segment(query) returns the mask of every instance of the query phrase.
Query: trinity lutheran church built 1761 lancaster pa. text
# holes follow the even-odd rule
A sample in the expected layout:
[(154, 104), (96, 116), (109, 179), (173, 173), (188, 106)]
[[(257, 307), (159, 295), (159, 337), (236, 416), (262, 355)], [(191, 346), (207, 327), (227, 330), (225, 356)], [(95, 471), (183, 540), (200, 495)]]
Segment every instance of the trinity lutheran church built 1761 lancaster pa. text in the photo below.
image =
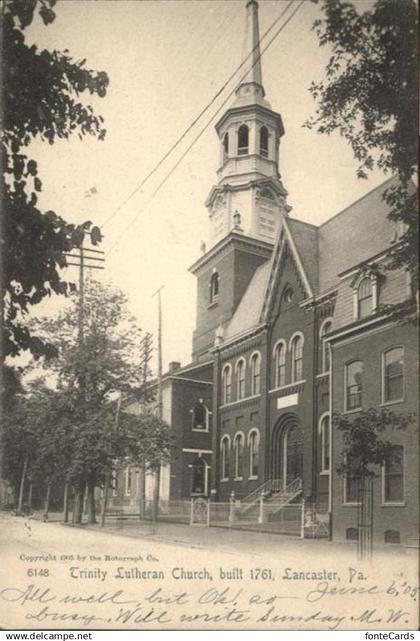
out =
[[(189, 269), (197, 278), (197, 317), (192, 342), (192, 362), (185, 366), (173, 361), (163, 379), (163, 414), (176, 436), (181, 454), (161, 471), (160, 494), (162, 505), (201, 496), (217, 504), (234, 503), (236, 527), (264, 526), (273, 531), (293, 513), (286, 507), (309, 505), (321, 532), (337, 541), (356, 540), (359, 515), (358, 481), (336, 472), (342, 451), (342, 434), (332, 428), (331, 417), (336, 413), (356, 417), (362, 410), (388, 408), (399, 415), (416, 412), (417, 334), (414, 326), (392, 322), (381, 310), (383, 306), (407, 300), (411, 288), (405, 271), (383, 269), (392, 244), (398, 240), (401, 229), (388, 218), (383, 193), (396, 179), (390, 179), (319, 226), (292, 217), (279, 170), (279, 148), (285, 130), (281, 116), (270, 104), (264, 92), (259, 46), (258, 5), (255, 0), (247, 2), (247, 46), (254, 64), (236, 90), (236, 96), (215, 126), (220, 159), (216, 185), (212, 186), (206, 202), (212, 233), (212, 243)], [(386, 435), (393, 443), (393, 464), (383, 465), (373, 484), (373, 535), (377, 542), (406, 545), (418, 538), (418, 444), (415, 424), (402, 431), (392, 430)], [(122, 499), (125, 506), (137, 505), (135, 471), (129, 468), (118, 474), (118, 488), (110, 499), (111, 505)]]

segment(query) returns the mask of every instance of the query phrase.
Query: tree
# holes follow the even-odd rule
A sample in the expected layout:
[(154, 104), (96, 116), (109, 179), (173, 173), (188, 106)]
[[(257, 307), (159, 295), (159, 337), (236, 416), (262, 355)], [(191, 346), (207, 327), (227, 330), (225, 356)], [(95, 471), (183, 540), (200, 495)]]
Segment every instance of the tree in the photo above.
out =
[[(67, 477), (75, 489), (77, 500), (75, 519), (80, 522), (82, 493), (87, 487), (90, 522), (95, 522), (95, 508), (94, 493), (95, 487), (107, 487), (116, 459), (129, 459), (144, 463), (150, 469), (155, 469), (158, 460), (166, 460), (172, 447), (169, 426), (153, 416), (137, 417), (121, 408), (121, 395), (129, 398), (150, 397), (145, 385), (144, 374), (148, 364), (148, 357), (144, 361), (144, 343), (141, 339), (141, 331), (127, 310), (127, 298), (121, 291), (88, 278), (85, 284), (82, 342), (79, 331), (78, 316), (79, 301), (76, 295), (70, 296), (70, 304), (56, 318), (33, 322), (40, 337), (48, 336), (58, 355), (55, 359), (42, 362), (47, 371), (56, 378), (57, 388), (63, 399), (59, 412), (68, 414), (72, 423), (72, 444), (71, 455), (67, 469)], [(142, 353), (142, 368), (139, 367), (138, 357)], [(152, 341), (149, 335), (145, 343)]]
[(64, 254), (80, 246), (85, 232), (91, 233), (94, 244), (100, 241), (99, 231), (89, 220), (79, 226), (71, 225), (53, 211), (41, 212), (37, 205), (37, 194), (43, 189), (36, 161), (28, 156), (27, 148), (33, 138), (38, 138), (52, 144), (59, 138), (68, 138), (76, 133), (81, 138), (88, 133), (102, 140), (105, 135), (102, 117), (95, 115), (91, 106), (81, 101), (80, 96), (86, 92), (104, 97), (109, 80), (105, 72), (97, 72), (87, 68), (85, 60), (75, 61), (67, 51), (40, 51), (36, 45), (29, 46), (25, 40), (25, 29), (39, 16), (46, 27), (55, 20), (55, 0), (5, 0), (2, 4), (1, 155), (2, 168), (1, 207), (3, 213), (2, 232), (1, 300), (3, 307), (3, 355), (17, 355), (23, 350), (30, 350), (34, 356), (52, 355), (53, 351), (48, 340), (42, 340), (30, 331), (25, 320), (29, 308), (53, 293), (66, 296), (75, 286), (63, 280), (60, 271), (67, 263)]
[(76, 293), (70, 297), (69, 305), (56, 318), (33, 322), (40, 337), (48, 336), (58, 355), (55, 359), (42, 362), (48, 372), (56, 377), (57, 388), (65, 394), (67, 409), (73, 422), (74, 442), (71, 461), (68, 470), (68, 478), (75, 489), (78, 502), (76, 520), (80, 520), (81, 496), (86, 485), (89, 496), (89, 516), (91, 521), (95, 521), (94, 498), (94, 487), (103, 486), (115, 458), (122, 455), (125, 445), (124, 429), (134, 418), (121, 412), (118, 421), (118, 433), (116, 429), (115, 397), (138, 387), (141, 376), (135, 356), (139, 348), (141, 331), (127, 310), (127, 298), (121, 291), (88, 278), (85, 283), (82, 328), (82, 335), (78, 319), (79, 301)]
[[(388, 269), (403, 268), (410, 273), (413, 296), (418, 294), (418, 213), (415, 189), (412, 180), (417, 168), (418, 80), (417, 74), (418, 24), (417, 6), (414, 0), (377, 0), (372, 7), (360, 14), (352, 3), (345, 0), (323, 0), (321, 7), (324, 16), (313, 24), (321, 46), (329, 46), (333, 51), (326, 68), (326, 80), (312, 83), (310, 90), (318, 105), (315, 117), (311, 118), (305, 125), (328, 135), (336, 131), (348, 141), (359, 164), (357, 175), (362, 178), (367, 176), (367, 172), (375, 167), (397, 175), (398, 180), (385, 191), (384, 200), (390, 210), (389, 218), (401, 224), (400, 239), (392, 246)], [(395, 313), (396, 318), (407, 315), (410, 305), (403, 304), (383, 310)]]
[(44, 489), (44, 513), (48, 515), (51, 487), (63, 478), (63, 470), (67, 470), (69, 457), (72, 447), (73, 425), (64, 393), (47, 387), (43, 380), (37, 379), (26, 386), (16, 398), (13, 406), (8, 406), (4, 415), (4, 424), (3, 445), (5, 457), (4, 475), (14, 489), (15, 496), (18, 496), (17, 507), (18, 512), (22, 512), (25, 485), (29, 483), (29, 497), (27, 502), (31, 508), (32, 485), (38, 485)]
[[(160, 467), (170, 462), (173, 458), (177, 449), (175, 437), (169, 425), (162, 419), (151, 412), (143, 411), (128, 431), (127, 436), (129, 444), (129, 459), (135, 466), (139, 468), (140, 474), (144, 474), (148, 471), (152, 472), (155, 476), (155, 483), (159, 477), (156, 474)], [(139, 496), (139, 517), (144, 519), (145, 511), (144, 482), (142, 478)], [(152, 506), (153, 515), (157, 515), (157, 505)], [(154, 497), (154, 504), (157, 499), (157, 493)]]
[[(394, 460), (393, 448), (394, 443), (384, 436), (396, 430), (405, 430), (414, 418), (410, 415), (398, 414), (386, 409), (371, 408), (360, 412), (354, 418), (344, 414), (334, 414), (332, 418), (332, 427), (342, 433), (343, 445), (341, 450), (340, 461), (337, 466), (337, 473), (357, 482), (361, 506), (361, 511), (363, 514), (367, 491), (371, 493), (373, 486), (372, 480), (378, 476), (380, 466), (393, 464)], [(361, 534), (359, 531), (359, 549), (362, 557), (367, 550), (360, 549), (361, 539)]]

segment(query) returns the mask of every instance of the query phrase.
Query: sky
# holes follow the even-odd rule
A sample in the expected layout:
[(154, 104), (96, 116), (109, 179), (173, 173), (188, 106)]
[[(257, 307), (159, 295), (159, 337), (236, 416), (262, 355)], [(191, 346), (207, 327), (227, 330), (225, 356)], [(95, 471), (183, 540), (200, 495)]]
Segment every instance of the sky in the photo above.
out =
[[(213, 121), (152, 201), (153, 191), (224, 99), (225, 93), (145, 186), (127, 201), (130, 195), (219, 89), (241, 61), (246, 18), (246, 0), (58, 0), (55, 21), (46, 28), (38, 19), (25, 31), (27, 41), (43, 48), (68, 49), (75, 60), (87, 59), (87, 68), (106, 71), (111, 79), (106, 98), (86, 97), (104, 118), (107, 135), (102, 143), (91, 137), (56, 142), (53, 146), (35, 140), (31, 152), (38, 162), (44, 189), (39, 200), (40, 208), (52, 209), (70, 222), (94, 221), (105, 233), (102, 248), (106, 253), (106, 270), (94, 273), (127, 293), (130, 309), (143, 329), (157, 334), (157, 300), (152, 294), (163, 285), (163, 364), (175, 359), (186, 365), (190, 360), (192, 332), (195, 324), (195, 278), (187, 269), (200, 255), (200, 242), (209, 240), (208, 212), (203, 204), (215, 181), (220, 153)], [(291, 216), (318, 225), (384, 181), (385, 176), (376, 170), (367, 180), (356, 179), (357, 164), (347, 143), (337, 135), (325, 136), (302, 126), (317, 107), (308, 90), (312, 81), (322, 79), (329, 51), (320, 47), (311, 26), (320, 13), (319, 5), (306, 1), (262, 57), (263, 85), (272, 108), (282, 114), (286, 132), (280, 146), (280, 172), (292, 207)], [(261, 35), (286, 6), (285, 0), (260, 0), (259, 18)], [(38, 306), (38, 314), (53, 314), (59, 303), (54, 298)], [(76, 279), (75, 268), (68, 268), (68, 277)], [(366, 8), (366, 2), (355, 3)]]

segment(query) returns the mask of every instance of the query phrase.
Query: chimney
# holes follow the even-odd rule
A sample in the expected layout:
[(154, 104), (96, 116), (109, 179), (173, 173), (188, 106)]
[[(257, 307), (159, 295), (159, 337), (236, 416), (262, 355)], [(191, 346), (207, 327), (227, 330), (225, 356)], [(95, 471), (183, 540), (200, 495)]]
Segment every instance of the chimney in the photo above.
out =
[(168, 369), (169, 373), (172, 373), (179, 369), (181, 367), (181, 363), (177, 361), (170, 361), (168, 365)]

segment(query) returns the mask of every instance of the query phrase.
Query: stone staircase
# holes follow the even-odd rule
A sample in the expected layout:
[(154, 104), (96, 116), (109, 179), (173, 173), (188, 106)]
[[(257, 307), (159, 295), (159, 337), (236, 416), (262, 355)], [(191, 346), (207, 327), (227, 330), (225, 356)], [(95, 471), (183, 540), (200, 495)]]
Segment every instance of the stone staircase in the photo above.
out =
[(276, 479), (270, 479), (241, 501), (241, 506), (236, 515), (240, 521), (257, 522), (267, 522), (276, 520), (276, 515), (280, 514), (282, 510), (300, 496), (302, 492), (302, 478), (297, 478), (284, 488), (282, 480)]

